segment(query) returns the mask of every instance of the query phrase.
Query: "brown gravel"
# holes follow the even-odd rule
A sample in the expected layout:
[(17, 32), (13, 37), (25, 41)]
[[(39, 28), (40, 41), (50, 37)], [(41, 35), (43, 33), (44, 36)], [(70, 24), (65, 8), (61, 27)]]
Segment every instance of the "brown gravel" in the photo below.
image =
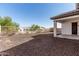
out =
[(6, 51), (0, 52), (0, 55), (7, 56), (78, 56), (79, 54), (79, 40), (64, 39), (63, 37), (63, 39), (59, 38), (54, 38), (52, 34), (41, 34), (39, 35), (33, 36), (34, 39), (30, 41), (15, 47), (10, 49)]

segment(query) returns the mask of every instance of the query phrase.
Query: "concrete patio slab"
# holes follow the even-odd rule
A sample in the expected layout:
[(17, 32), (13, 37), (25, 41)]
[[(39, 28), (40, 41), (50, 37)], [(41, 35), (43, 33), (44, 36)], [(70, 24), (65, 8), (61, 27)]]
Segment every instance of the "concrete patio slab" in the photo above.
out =
[(65, 38), (70, 39), (74, 39), (79, 40), (79, 35), (58, 35), (55, 37)]

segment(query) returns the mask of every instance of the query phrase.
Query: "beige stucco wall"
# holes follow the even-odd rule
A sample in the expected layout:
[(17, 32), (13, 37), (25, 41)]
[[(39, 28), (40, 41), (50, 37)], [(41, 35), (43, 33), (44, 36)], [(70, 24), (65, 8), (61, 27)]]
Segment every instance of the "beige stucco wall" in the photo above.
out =
[(62, 24), (62, 31), (61, 29), (62, 33), (62, 34), (71, 35), (71, 23), (69, 22), (65, 22), (63, 23)]
[(69, 19), (68, 21), (62, 22), (62, 31), (61, 29), (62, 33), (62, 34), (71, 35), (72, 35), (72, 22), (78, 22), (78, 28), (77, 26), (78, 32), (77, 30), (79, 36), (79, 19), (77, 18), (78, 19), (74, 18), (76, 19)]

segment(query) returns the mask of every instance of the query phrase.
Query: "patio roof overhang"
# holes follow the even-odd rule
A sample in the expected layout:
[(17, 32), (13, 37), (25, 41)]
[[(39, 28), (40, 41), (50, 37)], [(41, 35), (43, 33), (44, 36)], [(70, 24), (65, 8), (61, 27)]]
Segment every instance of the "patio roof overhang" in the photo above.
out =
[(79, 17), (79, 9), (75, 9), (77, 10), (70, 11), (56, 16), (52, 17), (51, 16), (51, 20), (62, 21), (74, 18)]
[(63, 18), (55, 19), (54, 21), (60, 22), (61, 23), (67, 21), (74, 20), (75, 19), (79, 19), (79, 15), (73, 15), (75, 16), (71, 16)]

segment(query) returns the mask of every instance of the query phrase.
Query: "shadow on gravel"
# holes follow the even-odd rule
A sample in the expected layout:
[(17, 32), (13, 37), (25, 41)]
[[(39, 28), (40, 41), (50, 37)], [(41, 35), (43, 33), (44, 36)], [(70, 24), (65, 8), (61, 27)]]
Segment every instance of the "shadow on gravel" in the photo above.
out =
[(58, 38), (54, 38), (52, 34), (39, 34), (41, 35), (33, 36), (34, 39), (28, 42), (24, 43), (20, 45), (10, 49), (6, 51), (0, 52), (0, 55), (14, 56), (72, 56), (79, 55), (79, 41), (77, 40), (66, 39), (62, 38), (64, 39)]

